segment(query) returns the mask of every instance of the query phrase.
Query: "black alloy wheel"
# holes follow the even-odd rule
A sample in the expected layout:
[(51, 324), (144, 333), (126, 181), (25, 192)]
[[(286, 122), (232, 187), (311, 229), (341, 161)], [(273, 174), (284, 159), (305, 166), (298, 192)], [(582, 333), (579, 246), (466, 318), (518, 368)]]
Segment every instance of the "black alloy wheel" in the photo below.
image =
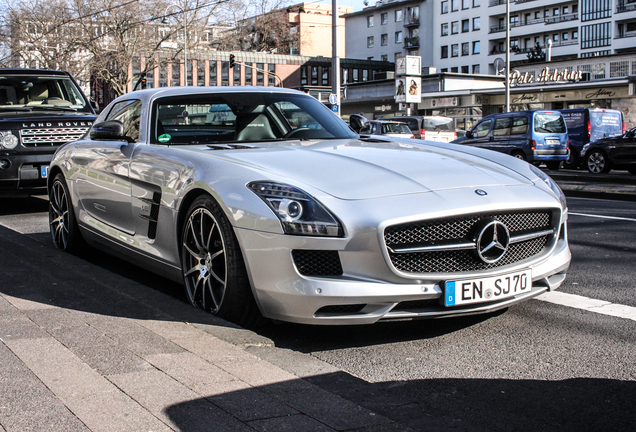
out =
[(78, 253), (84, 248), (85, 244), (80, 232), (73, 209), (69, 191), (63, 174), (57, 174), (54, 179), (49, 190), (49, 223), (51, 236), (54, 246), (61, 250), (73, 253)]
[(586, 159), (585, 164), (589, 172), (594, 174), (607, 173), (611, 170), (611, 166), (607, 157), (603, 151), (597, 149), (593, 149), (586, 155)]
[(188, 211), (183, 228), (181, 240), (181, 261), (186, 295), (190, 303), (194, 306), (245, 327), (252, 327), (260, 323), (262, 318), (253, 296), (241, 252), (231, 225), (217, 202), (210, 195), (202, 195), (193, 202)]

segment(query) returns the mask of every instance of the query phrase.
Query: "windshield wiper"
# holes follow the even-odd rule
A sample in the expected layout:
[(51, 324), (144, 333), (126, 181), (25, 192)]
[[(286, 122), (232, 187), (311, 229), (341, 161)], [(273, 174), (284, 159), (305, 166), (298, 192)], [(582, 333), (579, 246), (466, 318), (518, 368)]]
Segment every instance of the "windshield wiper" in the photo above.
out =
[(29, 107), (33, 109), (43, 110), (64, 111), (71, 111), (75, 112), (78, 110), (75, 108), (67, 107), (55, 106), (51, 106), (36, 105)]
[(18, 106), (2, 106), (1, 108), (0, 106), (0, 111), (32, 111), (32, 107)]

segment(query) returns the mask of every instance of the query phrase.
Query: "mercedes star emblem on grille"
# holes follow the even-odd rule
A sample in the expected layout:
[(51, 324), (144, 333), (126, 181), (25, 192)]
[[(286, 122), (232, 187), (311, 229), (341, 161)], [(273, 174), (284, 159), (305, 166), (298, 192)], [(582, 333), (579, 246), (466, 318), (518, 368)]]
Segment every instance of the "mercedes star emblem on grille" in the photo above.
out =
[(502, 223), (496, 220), (490, 220), (481, 229), (478, 234), (476, 239), (477, 253), (480, 259), (486, 263), (494, 263), (500, 260), (505, 254), (508, 248), (510, 240), (510, 235), (507, 227)]

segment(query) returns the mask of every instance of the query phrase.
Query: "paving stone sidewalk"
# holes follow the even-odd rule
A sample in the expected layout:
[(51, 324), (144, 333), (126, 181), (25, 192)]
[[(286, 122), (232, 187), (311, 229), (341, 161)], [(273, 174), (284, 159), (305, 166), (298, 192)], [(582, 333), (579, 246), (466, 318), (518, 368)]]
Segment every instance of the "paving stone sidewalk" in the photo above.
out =
[(406, 431), (410, 429), (311, 383), (302, 377), (336, 372), (332, 367), (307, 356), (283, 369), (250, 352), (254, 350), (267, 350), (269, 356), (277, 356), (272, 341), (195, 309), (176, 299), (5, 228), (0, 226), (0, 360), (0, 431), (238, 431), (346, 431), (375, 432)]

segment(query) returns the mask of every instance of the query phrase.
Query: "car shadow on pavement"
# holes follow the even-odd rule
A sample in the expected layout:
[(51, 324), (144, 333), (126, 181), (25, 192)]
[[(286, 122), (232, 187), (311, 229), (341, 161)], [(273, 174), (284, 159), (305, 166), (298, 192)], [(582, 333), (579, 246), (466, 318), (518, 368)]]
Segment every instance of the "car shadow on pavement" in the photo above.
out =
[[(345, 430), (378, 431), (530, 431), (620, 431), (631, 432), (636, 421), (634, 406), (636, 399), (636, 383), (631, 381), (585, 378), (555, 381), (494, 379), (432, 379), (370, 383), (343, 372), (337, 372), (310, 377), (303, 380), (294, 380), (216, 395), (172, 405), (165, 410), (169, 423), (184, 431), (207, 431), (209, 423), (219, 425), (215, 430), (232, 430), (224, 426), (219, 409), (257, 430), (286, 431), (304, 430), (309, 431)], [(351, 402), (367, 410), (358, 411), (351, 406)], [(316, 385), (321, 390), (311, 389), (305, 382)], [(335, 401), (328, 393), (341, 397), (342, 401)], [(395, 423), (387, 424), (387, 419)]]

